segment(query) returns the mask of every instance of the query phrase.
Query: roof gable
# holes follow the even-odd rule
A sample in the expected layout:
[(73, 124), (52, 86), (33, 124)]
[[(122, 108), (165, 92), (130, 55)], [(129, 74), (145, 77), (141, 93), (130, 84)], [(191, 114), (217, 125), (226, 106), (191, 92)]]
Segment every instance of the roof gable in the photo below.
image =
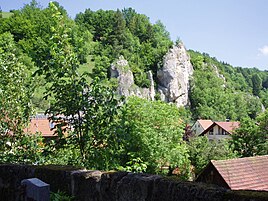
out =
[(213, 122), (212, 120), (197, 120), (197, 122), (201, 125), (204, 130), (205, 130), (214, 123)]
[(211, 162), (228, 185), (232, 190), (261, 190), (268, 191), (268, 155), (263, 156), (259, 156), (242, 158), (226, 160), (222, 160), (216, 161), (212, 160)]
[(213, 122), (213, 124), (211, 125), (200, 134), (200, 135), (204, 135), (205, 134), (215, 126), (216, 126), (216, 125), (220, 127), (224, 130), (230, 134), (232, 134), (232, 133), (235, 129), (239, 127), (240, 123), (238, 122)]

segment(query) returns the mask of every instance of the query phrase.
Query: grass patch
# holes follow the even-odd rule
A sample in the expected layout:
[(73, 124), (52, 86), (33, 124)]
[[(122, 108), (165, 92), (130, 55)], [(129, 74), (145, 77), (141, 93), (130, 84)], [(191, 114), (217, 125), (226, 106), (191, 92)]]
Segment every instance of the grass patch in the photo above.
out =
[[(80, 74), (87, 73), (91, 74), (92, 73), (92, 69), (93, 69), (95, 65), (93, 61), (92, 60), (92, 56), (88, 56), (87, 59), (87, 63), (80, 65), (80, 67), (78, 69), (78, 73)], [(93, 80), (89, 77), (87, 77), (88, 84), (89, 83), (93, 82), (91, 81)]]
[(13, 14), (14, 16), (14, 13), (8, 12), (1, 12), (2, 16), (2, 18), (8, 18), (12, 16)]

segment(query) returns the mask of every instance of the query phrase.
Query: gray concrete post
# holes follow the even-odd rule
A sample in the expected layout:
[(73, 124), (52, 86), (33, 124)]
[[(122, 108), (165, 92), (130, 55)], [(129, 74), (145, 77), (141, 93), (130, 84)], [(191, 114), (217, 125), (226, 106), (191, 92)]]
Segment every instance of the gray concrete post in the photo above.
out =
[(21, 185), (24, 187), (25, 191), (25, 201), (30, 199), (36, 201), (49, 201), (50, 199), (50, 185), (42, 181), (37, 178), (33, 178), (29, 179), (25, 179), (21, 181)]

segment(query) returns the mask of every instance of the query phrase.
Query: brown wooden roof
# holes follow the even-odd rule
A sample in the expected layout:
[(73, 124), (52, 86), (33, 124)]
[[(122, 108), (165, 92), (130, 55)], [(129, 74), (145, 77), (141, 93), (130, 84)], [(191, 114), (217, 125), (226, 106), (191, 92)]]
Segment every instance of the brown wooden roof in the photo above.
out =
[(218, 160), (220, 161), (212, 160), (211, 162), (231, 189), (234, 190), (261, 190), (268, 191), (268, 155), (263, 155), (265, 156), (260, 156), (240, 158), (236, 159), (224, 160)]

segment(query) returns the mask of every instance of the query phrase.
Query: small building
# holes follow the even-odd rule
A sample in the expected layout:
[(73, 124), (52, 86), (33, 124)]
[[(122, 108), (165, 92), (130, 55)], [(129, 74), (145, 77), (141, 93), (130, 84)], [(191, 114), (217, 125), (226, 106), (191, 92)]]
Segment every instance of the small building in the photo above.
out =
[(199, 135), (203, 136), (201, 135), (205, 135), (207, 136), (209, 140), (217, 140), (221, 139), (230, 138), (230, 134), (232, 134), (232, 133), (235, 129), (239, 128), (240, 124), (239, 122), (214, 122)]
[(199, 119), (201, 120), (197, 120), (193, 125), (191, 129), (192, 132), (194, 133), (192, 134), (198, 136), (199, 135), (210, 126), (214, 123), (213, 122), (212, 120), (205, 120)]
[(223, 160), (212, 160), (200, 174), (195, 181), (199, 182), (208, 183), (213, 184), (233, 190), (249, 190), (264, 191), (268, 191), (268, 155), (263, 155), (265, 156), (260, 156), (240, 158), (235, 159)]
[(48, 116), (44, 115), (36, 115), (30, 119), (30, 123), (28, 127), (24, 129), (24, 132), (27, 133), (35, 134), (36, 133), (41, 133), (41, 136), (47, 138), (52, 138), (57, 136), (53, 133), (55, 132), (54, 125), (55, 124), (50, 121), (49, 122)]

